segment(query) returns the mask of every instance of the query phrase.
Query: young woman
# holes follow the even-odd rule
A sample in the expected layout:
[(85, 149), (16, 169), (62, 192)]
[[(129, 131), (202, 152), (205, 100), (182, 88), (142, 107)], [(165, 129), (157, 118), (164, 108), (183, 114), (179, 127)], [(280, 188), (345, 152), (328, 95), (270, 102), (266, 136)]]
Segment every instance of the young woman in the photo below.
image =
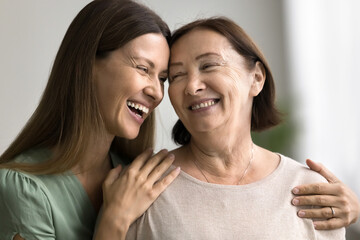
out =
[[(163, 98), (163, 85), (167, 77), (167, 67), (169, 56), (168, 41), (171, 34), (166, 24), (151, 10), (133, 1), (109, 0), (96, 0), (87, 5), (73, 20), (60, 46), (45, 91), (37, 109), (20, 134), (0, 158), (0, 239), (91, 239), (99, 208), (103, 204), (103, 214), (99, 224), (98, 239), (106, 239), (104, 233), (115, 228), (119, 238), (124, 236), (130, 224), (143, 213), (178, 173), (177, 169), (164, 178), (160, 178), (175, 158), (164, 150), (153, 156), (152, 148), (154, 137), (154, 116), (153, 111)], [(121, 167), (115, 167), (121, 163), (125, 164), (124, 158), (135, 159), (131, 165), (120, 174)]]

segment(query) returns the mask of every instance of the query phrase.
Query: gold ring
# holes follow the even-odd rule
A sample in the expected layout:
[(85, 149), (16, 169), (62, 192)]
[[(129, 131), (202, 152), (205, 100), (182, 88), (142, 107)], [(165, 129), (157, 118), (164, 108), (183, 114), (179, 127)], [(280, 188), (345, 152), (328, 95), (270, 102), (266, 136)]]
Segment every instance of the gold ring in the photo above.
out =
[(333, 207), (329, 206), (331, 210), (332, 214), (332, 217), (335, 217), (335, 209), (334, 211)]

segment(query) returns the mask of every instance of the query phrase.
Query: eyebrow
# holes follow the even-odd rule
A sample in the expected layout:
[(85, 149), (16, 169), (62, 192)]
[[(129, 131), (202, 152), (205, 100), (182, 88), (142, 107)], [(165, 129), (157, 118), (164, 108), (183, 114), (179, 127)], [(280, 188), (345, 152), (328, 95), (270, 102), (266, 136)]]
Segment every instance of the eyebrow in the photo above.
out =
[(134, 56), (133, 59), (138, 60), (145, 60), (150, 66), (150, 67), (154, 68), (155, 66), (155, 64), (150, 60), (144, 57), (138, 57)]
[[(202, 54), (196, 57), (195, 60), (198, 60), (205, 57), (212, 56), (223, 57), (220, 54), (212, 52), (209, 52)], [(171, 63), (170, 62), (169, 67), (174, 66), (181, 66), (184, 64), (181, 62), (173, 62), (175, 63)]]
[(214, 55), (218, 57), (221, 57), (221, 55), (217, 53), (211, 52), (207, 52), (209, 53), (205, 53), (200, 55), (195, 58), (197, 60), (201, 59), (202, 58)]
[[(134, 58), (132, 59), (139, 60), (143, 60), (147, 62), (150, 66), (151, 68), (155, 68), (155, 64), (149, 59), (144, 57), (139, 57), (135, 56), (131, 58)], [(166, 70), (161, 71), (161, 73), (167, 73), (168, 71), (168, 69), (164, 69)]]

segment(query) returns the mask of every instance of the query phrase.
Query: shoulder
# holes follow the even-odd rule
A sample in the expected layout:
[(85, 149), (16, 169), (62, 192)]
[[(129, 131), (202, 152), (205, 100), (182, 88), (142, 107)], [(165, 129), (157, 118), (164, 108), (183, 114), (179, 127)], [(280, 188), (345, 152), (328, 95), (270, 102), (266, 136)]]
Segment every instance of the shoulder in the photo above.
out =
[(28, 238), (34, 238), (35, 235), (26, 235), (29, 234), (37, 234), (38, 232), (37, 238), (41, 236), (41, 233), (49, 233), (53, 232), (53, 226), (51, 206), (45, 188), (36, 176), (9, 169), (0, 169), (0, 217), (0, 238), (3, 239), (7, 236), (3, 234), (10, 234), (16, 232), (20, 233)]
[(319, 182), (327, 182), (326, 179), (316, 172), (309, 169), (308, 167), (301, 163), (283, 155), (280, 155), (281, 157), (282, 164), (283, 168), (283, 172), (286, 176), (290, 177), (298, 182), (298, 184), (305, 184)]

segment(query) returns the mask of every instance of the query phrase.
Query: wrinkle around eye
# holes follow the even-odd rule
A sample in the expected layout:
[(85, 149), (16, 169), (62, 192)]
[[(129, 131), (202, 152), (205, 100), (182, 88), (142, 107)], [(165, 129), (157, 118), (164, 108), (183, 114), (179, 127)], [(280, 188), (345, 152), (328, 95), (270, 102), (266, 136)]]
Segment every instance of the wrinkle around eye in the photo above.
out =
[(200, 70), (210, 70), (216, 67), (223, 66), (221, 65), (223, 64), (214, 62), (212, 63), (207, 63), (200, 66)]
[(139, 70), (144, 71), (142, 72), (148, 73), (149, 71), (150, 70), (146, 67), (141, 65), (137, 65), (136, 68)]
[(173, 82), (177, 80), (182, 79), (180, 78), (186, 75), (186, 73), (179, 72), (181, 73), (177, 73), (175, 74), (170, 76), (169, 79), (169, 83)]

